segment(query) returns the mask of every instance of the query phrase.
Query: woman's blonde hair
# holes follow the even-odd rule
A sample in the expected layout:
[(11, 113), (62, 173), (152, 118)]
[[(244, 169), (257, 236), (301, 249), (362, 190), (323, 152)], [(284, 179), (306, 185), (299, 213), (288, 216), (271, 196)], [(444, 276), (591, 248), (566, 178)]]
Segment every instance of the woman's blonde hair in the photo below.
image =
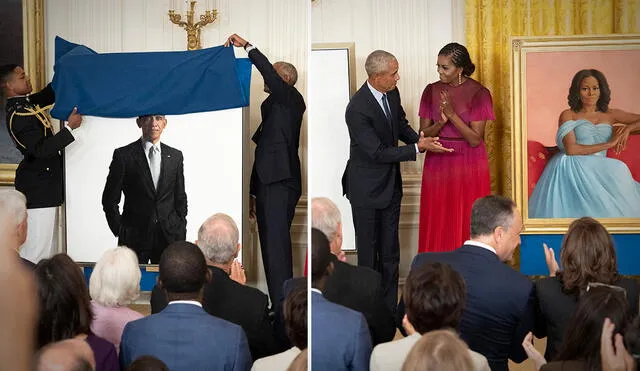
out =
[(436, 330), (424, 334), (421, 338), (412, 348), (408, 354), (401, 371), (411, 371), (415, 370), (428, 371), (473, 371), (473, 365), (468, 346), (459, 337), (456, 333), (451, 330)]
[(108, 307), (123, 306), (129, 304), (139, 297), (141, 273), (138, 263), (137, 255), (132, 250), (125, 246), (121, 246), (116, 248), (106, 250), (101, 258), (96, 264), (91, 275), (89, 287), (91, 298), (98, 304)]

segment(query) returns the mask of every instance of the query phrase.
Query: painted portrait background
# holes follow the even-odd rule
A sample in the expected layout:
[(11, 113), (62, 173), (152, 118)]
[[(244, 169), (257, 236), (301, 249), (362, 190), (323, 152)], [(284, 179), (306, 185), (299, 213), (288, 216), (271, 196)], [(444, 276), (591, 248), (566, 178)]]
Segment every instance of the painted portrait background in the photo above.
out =
[[(0, 66), (11, 63), (23, 65), (24, 56), (23, 45), (23, 9), (22, 0), (0, 0), (0, 32), (0, 59)], [(0, 164), (13, 164), (17, 163), (21, 160), (22, 156), (15, 147), (8, 133), (5, 121), (6, 117), (4, 109), (4, 105), (1, 105), (0, 118)]]
[[(530, 197), (549, 160), (557, 153), (556, 133), (559, 125), (558, 119), (561, 112), (568, 108), (567, 97), (572, 78), (581, 69), (596, 69), (602, 72), (607, 79), (611, 92), (610, 107), (621, 109), (628, 112), (640, 113), (640, 90), (640, 49), (628, 50), (603, 50), (527, 52), (525, 62), (524, 91), (526, 98), (526, 146), (522, 147), (526, 151), (528, 180), (527, 184), (528, 196)], [(616, 158), (626, 163), (636, 181), (640, 181), (640, 136), (634, 135), (628, 142), (626, 149), (620, 154), (615, 154), (610, 150), (607, 157)]]
[(528, 140), (534, 140), (540, 142), (545, 146), (555, 146), (555, 137), (558, 126), (558, 119), (561, 112), (568, 108), (567, 97), (572, 78), (580, 69), (597, 69), (605, 75), (611, 89), (611, 100), (610, 107), (621, 109), (629, 112), (640, 113), (640, 50), (610, 50), (600, 51), (528, 52), (526, 58), (527, 135)]

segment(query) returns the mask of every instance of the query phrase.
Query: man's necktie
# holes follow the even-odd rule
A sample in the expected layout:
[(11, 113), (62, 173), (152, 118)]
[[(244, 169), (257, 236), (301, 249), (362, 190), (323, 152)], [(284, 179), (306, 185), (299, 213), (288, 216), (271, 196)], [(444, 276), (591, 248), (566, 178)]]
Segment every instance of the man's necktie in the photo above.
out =
[(382, 99), (384, 111), (385, 114), (390, 125), (392, 122), (392, 121), (390, 109), (388, 104), (387, 95), (385, 94), (383, 94)]
[(161, 157), (159, 153), (159, 149), (154, 145), (149, 148), (149, 152), (148, 154), (151, 174), (154, 186), (157, 189), (160, 172), (160, 167)]

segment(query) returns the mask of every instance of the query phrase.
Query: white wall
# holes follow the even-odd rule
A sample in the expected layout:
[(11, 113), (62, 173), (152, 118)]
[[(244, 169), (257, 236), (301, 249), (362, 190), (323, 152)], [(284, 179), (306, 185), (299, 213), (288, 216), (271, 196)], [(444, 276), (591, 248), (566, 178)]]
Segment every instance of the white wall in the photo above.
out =
[[(170, 22), (167, 14), (171, 3), (177, 3), (184, 7), (184, 1), (160, 0), (57, 0), (46, 2), (45, 17), (46, 55), (48, 79), (52, 78), (54, 53), (53, 41), (56, 34), (72, 42), (86, 45), (99, 52), (186, 50), (186, 32)], [(293, 63), (300, 73), (297, 87), (304, 95), (306, 91), (306, 82), (308, 39), (308, 2), (299, 0), (202, 0), (195, 10), (200, 15), (206, 3), (215, 3), (219, 14), (218, 20), (202, 30), (202, 47), (221, 45), (230, 34), (237, 33), (261, 49), (272, 61), (283, 60)], [(300, 262), (304, 256), (306, 241), (306, 191), (302, 197), (293, 227), (294, 247), (300, 250), (294, 259), (297, 263), (296, 271), (300, 272)], [(250, 124), (249, 136), (260, 123), (260, 104), (267, 96), (262, 90), (264, 81), (254, 67), (251, 88)], [(258, 250), (245, 247), (244, 256), (249, 266), (262, 266), (254, 255)], [(306, 124), (303, 123), (300, 154), (302, 163), (306, 163)], [(247, 179), (253, 159), (253, 143), (248, 144), (249, 157), (245, 167)], [(245, 57), (246, 53), (241, 49), (236, 51), (238, 56)], [(303, 165), (303, 178), (306, 178), (306, 166)], [(257, 272), (248, 272), (255, 280)]]
[[(312, 4), (311, 17), (312, 43), (354, 42), (356, 54), (356, 84), (358, 89), (366, 79), (364, 61), (369, 53), (377, 49), (387, 50), (395, 55), (399, 62), (400, 81), (398, 85), (407, 117), (416, 130), (419, 126), (418, 110), (420, 98), (424, 87), (430, 82), (436, 81), (438, 77), (435, 65), (438, 51), (446, 44), (453, 41), (464, 43), (464, 0), (317, 0)], [(417, 238), (419, 199), (423, 155), (415, 162), (403, 163), (404, 197), (402, 203), (400, 225), (401, 266), (400, 277), (406, 276), (411, 261), (417, 250)], [(336, 145), (349, 146), (349, 137), (341, 139), (336, 138)], [(313, 128), (323, 123), (310, 122), (309, 136), (313, 136)], [(350, 219), (343, 223), (353, 223)], [(350, 246), (354, 242), (344, 242)]]

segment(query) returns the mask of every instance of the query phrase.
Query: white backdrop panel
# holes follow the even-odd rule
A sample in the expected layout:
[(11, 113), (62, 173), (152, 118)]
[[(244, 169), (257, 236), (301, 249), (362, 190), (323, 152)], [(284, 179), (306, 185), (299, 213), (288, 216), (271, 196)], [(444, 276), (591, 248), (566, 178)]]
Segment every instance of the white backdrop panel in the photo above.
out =
[(319, 49), (311, 51), (309, 65), (308, 116), (310, 131), (308, 142), (311, 155), (309, 157), (309, 193), (311, 197), (326, 197), (332, 200), (338, 207), (341, 213), (343, 230), (343, 250), (355, 250), (355, 234), (352, 219), (351, 207), (349, 201), (343, 196), (341, 179), (349, 156), (349, 149), (350, 141), (345, 119), (345, 110), (350, 98), (349, 91), (349, 49)]
[[(168, 124), (162, 134), (162, 142), (183, 152), (185, 184), (188, 201), (187, 230), (187, 241), (196, 241), (198, 228), (206, 218), (215, 213), (220, 212), (230, 215), (241, 229), (243, 172), (242, 167), (243, 117), (242, 108), (228, 110), (167, 117)], [(104, 250), (117, 245), (117, 240), (109, 230), (102, 207), (101, 198), (114, 149), (124, 146), (140, 138), (141, 132), (133, 119), (112, 119), (92, 117), (84, 117), (83, 125), (75, 132), (77, 140), (67, 147), (65, 155), (66, 189), (66, 226), (67, 252), (77, 262), (95, 262), (100, 258)]]

